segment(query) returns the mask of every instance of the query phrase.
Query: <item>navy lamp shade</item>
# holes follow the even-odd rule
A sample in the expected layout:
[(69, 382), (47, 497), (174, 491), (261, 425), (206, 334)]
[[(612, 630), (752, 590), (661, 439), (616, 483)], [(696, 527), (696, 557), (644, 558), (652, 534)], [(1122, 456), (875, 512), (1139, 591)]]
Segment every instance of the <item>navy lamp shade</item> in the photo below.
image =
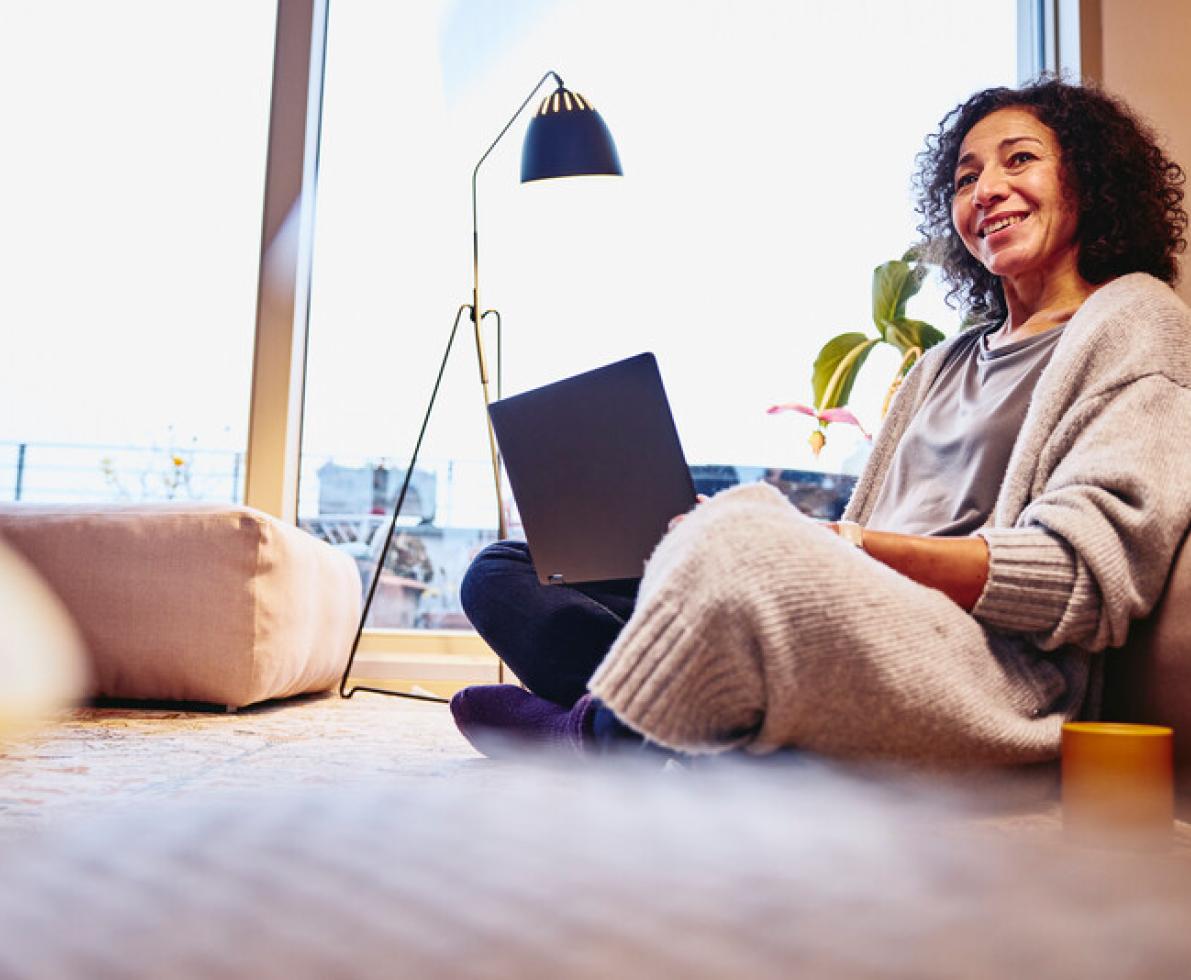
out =
[(521, 168), (521, 183), (551, 178), (586, 175), (623, 175), (617, 149), (610, 133), (600, 114), (583, 97), (560, 86), (555, 92), (545, 98), (530, 123), (523, 144)]

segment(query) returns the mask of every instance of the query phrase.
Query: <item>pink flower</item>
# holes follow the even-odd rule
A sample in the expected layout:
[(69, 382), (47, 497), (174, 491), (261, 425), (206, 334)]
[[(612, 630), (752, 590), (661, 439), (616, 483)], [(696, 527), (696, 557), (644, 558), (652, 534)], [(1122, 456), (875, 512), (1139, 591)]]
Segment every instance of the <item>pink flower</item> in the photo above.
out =
[(866, 431), (857, 417), (847, 407), (838, 407), (819, 411), (810, 406), (800, 403), (785, 403), (771, 406), (767, 410), (767, 414), (777, 414), (787, 411), (792, 411), (814, 417), (822, 427), (832, 423), (842, 423), (856, 426), (865, 438), (871, 440), (872, 436)]

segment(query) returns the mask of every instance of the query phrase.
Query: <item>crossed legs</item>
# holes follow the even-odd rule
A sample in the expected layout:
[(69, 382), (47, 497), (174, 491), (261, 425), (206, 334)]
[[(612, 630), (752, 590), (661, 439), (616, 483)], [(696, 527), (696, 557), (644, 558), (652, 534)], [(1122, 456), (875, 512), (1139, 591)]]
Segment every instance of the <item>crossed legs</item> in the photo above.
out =
[(492, 755), (502, 738), (579, 746), (586, 742), (602, 747), (641, 741), (587, 693), (587, 682), (634, 610), (636, 582), (608, 583), (595, 586), (545, 586), (539, 583), (528, 547), (522, 542), (500, 541), (484, 549), (472, 563), (461, 586), (462, 607), (478, 632), (525, 686), (526, 691), (508, 685), (467, 688), (452, 700), (452, 711), (461, 730), (482, 751)]

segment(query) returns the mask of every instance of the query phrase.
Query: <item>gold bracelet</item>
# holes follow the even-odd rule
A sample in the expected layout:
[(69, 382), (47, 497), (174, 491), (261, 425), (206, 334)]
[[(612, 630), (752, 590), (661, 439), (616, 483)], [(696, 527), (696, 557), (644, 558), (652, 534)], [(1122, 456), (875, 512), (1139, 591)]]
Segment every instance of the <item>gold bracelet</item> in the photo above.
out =
[(838, 528), (838, 534), (841, 538), (859, 549), (864, 550), (863, 539), (863, 530), (862, 526), (853, 521), (840, 520), (837, 524)]

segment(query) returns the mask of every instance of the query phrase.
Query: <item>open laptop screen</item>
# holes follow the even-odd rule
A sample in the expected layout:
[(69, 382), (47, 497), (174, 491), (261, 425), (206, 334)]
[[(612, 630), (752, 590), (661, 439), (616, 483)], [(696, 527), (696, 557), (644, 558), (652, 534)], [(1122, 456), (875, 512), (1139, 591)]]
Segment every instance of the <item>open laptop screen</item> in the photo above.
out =
[(646, 353), (492, 403), (490, 415), (539, 578), (544, 583), (577, 583), (641, 577), (645, 562), (674, 516), (687, 512), (695, 504), (695, 491), (653, 353)]

